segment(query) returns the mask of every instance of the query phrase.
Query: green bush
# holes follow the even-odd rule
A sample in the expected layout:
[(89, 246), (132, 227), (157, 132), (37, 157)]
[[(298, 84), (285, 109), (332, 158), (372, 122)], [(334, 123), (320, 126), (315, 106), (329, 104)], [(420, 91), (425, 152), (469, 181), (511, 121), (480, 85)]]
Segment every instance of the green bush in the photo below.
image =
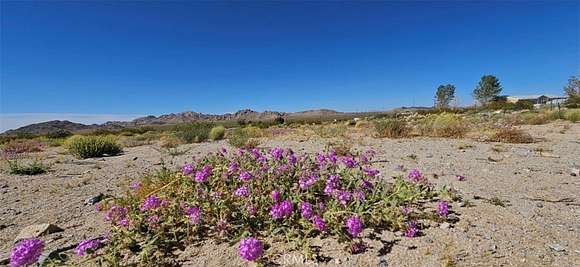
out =
[(380, 120), (375, 122), (375, 130), (378, 137), (398, 138), (405, 137), (409, 135), (410, 129), (405, 121), (400, 119), (393, 118), (391, 119)]
[(181, 124), (174, 127), (175, 135), (187, 143), (193, 143), (202, 142), (207, 140), (210, 132), (214, 125), (210, 123), (190, 123), (188, 124)]
[(442, 113), (437, 115), (430, 115), (421, 121), (419, 128), (422, 135), (441, 137), (462, 137), (466, 133), (468, 129), (462, 117), (459, 116), (459, 115), (447, 113)]
[(580, 109), (572, 109), (567, 111), (566, 111), (565, 115), (565, 119), (570, 121), (572, 122), (576, 122), (580, 121)]
[(571, 108), (580, 108), (580, 95), (571, 95), (573, 96), (569, 96), (569, 97), (564, 104), (566, 107)]
[(69, 152), (73, 155), (80, 158), (86, 158), (106, 156), (113, 156), (118, 154), (122, 152), (122, 148), (117, 142), (115, 138), (111, 136), (83, 136), (78, 135), (70, 137), (65, 144)]
[(223, 139), (225, 135), (225, 127), (220, 125), (212, 128), (209, 134), (209, 138), (214, 141)]
[(27, 165), (22, 165), (16, 160), (8, 160), (9, 172), (10, 174), (21, 175), (34, 175), (46, 173), (49, 168), (49, 167), (43, 164), (42, 162), (38, 161), (34, 161), (30, 163)]
[(247, 127), (245, 128), (237, 128), (228, 136), (228, 140), (229, 144), (235, 147), (240, 148), (253, 148), (259, 145), (259, 140), (253, 137), (258, 137), (255, 131), (255, 127)]

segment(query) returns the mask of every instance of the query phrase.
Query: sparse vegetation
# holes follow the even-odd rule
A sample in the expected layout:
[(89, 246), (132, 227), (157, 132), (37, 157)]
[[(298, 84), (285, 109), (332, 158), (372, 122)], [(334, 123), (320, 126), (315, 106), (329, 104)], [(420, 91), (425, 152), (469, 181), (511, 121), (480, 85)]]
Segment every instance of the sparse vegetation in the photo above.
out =
[(42, 161), (35, 160), (27, 164), (23, 164), (17, 160), (7, 160), (8, 165), (9, 169), (9, 173), (15, 175), (34, 175), (46, 173), (48, 171), (49, 167), (41, 162)]
[(580, 121), (580, 109), (569, 109), (571, 110), (567, 110), (564, 117), (565, 117), (566, 120), (570, 121), (575, 123), (576, 122)]
[(207, 123), (190, 123), (186, 124), (182, 124), (175, 126), (173, 130), (176, 136), (183, 140), (186, 143), (196, 143), (205, 141), (208, 139), (210, 132), (213, 127), (213, 124)]
[(463, 137), (468, 130), (467, 126), (463, 119), (459, 115), (448, 113), (442, 113), (440, 114), (433, 114), (426, 117), (426, 118), (419, 122), (419, 127), (421, 134), (426, 136), (447, 137)]
[(107, 156), (113, 156), (118, 154), (122, 152), (122, 148), (117, 142), (116, 138), (112, 136), (86, 136), (76, 135), (71, 137), (66, 141), (65, 145), (69, 152), (73, 155), (77, 157), (85, 159), (86, 158), (98, 157)]
[(213, 141), (220, 140), (224, 138), (225, 134), (225, 127), (220, 125), (212, 128), (209, 134), (209, 138)]
[(253, 127), (245, 127), (243, 128), (236, 128), (232, 133), (228, 135), (228, 140), (229, 144), (235, 147), (240, 148), (252, 148), (257, 147), (260, 143), (257, 137), (261, 136), (260, 130)]
[(498, 142), (511, 143), (532, 143), (536, 140), (529, 134), (520, 129), (512, 127), (505, 127), (497, 130), (497, 131), (490, 139), (490, 141)]
[(400, 138), (409, 136), (410, 130), (409, 126), (407, 124), (405, 120), (394, 118), (379, 120), (375, 122), (375, 129), (377, 137)]

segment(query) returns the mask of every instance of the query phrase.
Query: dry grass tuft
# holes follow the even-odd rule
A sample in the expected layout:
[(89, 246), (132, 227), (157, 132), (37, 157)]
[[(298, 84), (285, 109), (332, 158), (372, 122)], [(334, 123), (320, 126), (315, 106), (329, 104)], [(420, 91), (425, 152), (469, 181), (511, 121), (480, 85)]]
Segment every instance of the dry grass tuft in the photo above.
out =
[(536, 140), (529, 134), (522, 130), (516, 128), (510, 127), (506, 127), (508, 128), (503, 128), (499, 129), (496, 133), (492, 135), (489, 141), (497, 142), (512, 143), (532, 143)]
[(375, 122), (375, 132), (377, 137), (398, 138), (408, 137), (410, 133), (410, 129), (406, 121), (399, 119), (393, 118), (391, 119), (380, 120)]

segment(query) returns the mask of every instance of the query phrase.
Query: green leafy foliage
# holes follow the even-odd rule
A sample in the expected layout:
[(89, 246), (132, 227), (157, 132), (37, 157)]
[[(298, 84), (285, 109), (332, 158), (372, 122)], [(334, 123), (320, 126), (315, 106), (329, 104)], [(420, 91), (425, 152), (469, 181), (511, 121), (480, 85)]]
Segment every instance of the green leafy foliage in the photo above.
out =
[(448, 85), (440, 85), (437, 89), (435, 97), (436, 101), (436, 107), (439, 108), (448, 108), (450, 103), (454, 99), (455, 95), (455, 86), (450, 84), (446, 84)]
[(220, 125), (212, 128), (209, 134), (209, 138), (214, 141), (223, 139), (225, 135), (225, 127)]
[(118, 154), (122, 152), (122, 148), (117, 142), (116, 138), (112, 136), (86, 136), (76, 135), (71, 137), (65, 142), (65, 146), (71, 154), (79, 158), (87, 158), (107, 156), (113, 156)]
[(482, 104), (487, 104), (491, 100), (498, 96), (501, 91), (502, 91), (502, 87), (499, 81), (495, 76), (491, 75), (482, 76), (480, 81), (474, 90), (473, 93), (474, 98)]
[(22, 164), (17, 160), (7, 160), (10, 174), (19, 175), (34, 175), (46, 173), (48, 171), (49, 167), (41, 162), (36, 160), (31, 162), (27, 164)]
[(377, 120), (374, 125), (376, 134), (378, 137), (399, 138), (406, 137), (410, 134), (410, 129), (406, 121), (396, 118), (391, 118), (389, 119)]

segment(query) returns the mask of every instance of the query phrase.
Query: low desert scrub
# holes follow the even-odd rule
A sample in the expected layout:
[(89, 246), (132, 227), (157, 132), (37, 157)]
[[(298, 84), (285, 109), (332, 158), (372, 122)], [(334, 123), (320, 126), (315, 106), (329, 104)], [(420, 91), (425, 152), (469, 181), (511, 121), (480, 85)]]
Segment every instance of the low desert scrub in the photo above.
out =
[(575, 123), (576, 122), (580, 121), (580, 109), (570, 109), (565, 112), (565, 116), (564, 116), (566, 120), (570, 121)]
[(49, 167), (41, 162), (42, 161), (35, 160), (26, 164), (21, 163), (17, 160), (7, 160), (8, 166), (8, 171), (10, 174), (19, 175), (34, 175), (46, 173), (48, 171)]
[(3, 158), (10, 158), (22, 154), (39, 152), (43, 151), (43, 146), (41, 142), (37, 140), (25, 139), (14, 139), (2, 145), (1, 149), (1, 153)]
[(225, 135), (225, 127), (220, 125), (212, 128), (209, 134), (209, 136), (210, 140), (214, 141), (223, 139)]
[(312, 128), (315, 134), (323, 138), (339, 138), (346, 137), (347, 135), (348, 130), (348, 126), (343, 124), (335, 123), (330, 123), (332, 124), (313, 125)]
[(309, 260), (318, 256), (309, 244), (312, 238), (331, 238), (345, 244), (345, 250), (354, 253), (364, 252), (366, 244), (362, 240), (368, 236), (364, 229), (377, 230), (403, 231), (404, 238), (414, 238), (429, 225), (428, 221), (452, 222), (448, 217), (451, 199), (445, 199), (418, 170), (411, 171), (407, 177), (397, 177), (392, 184), (383, 179), (376, 179), (378, 172), (371, 164), (374, 151), (368, 151), (355, 156), (339, 157), (335, 151), (321, 151), (315, 155), (309, 154), (298, 155), (288, 149), (274, 148), (268, 151), (257, 149), (227, 151), (223, 149), (185, 165), (177, 173), (164, 169), (155, 176), (132, 183), (131, 190), (123, 197), (106, 201), (98, 205), (104, 214), (104, 219), (111, 225), (107, 237), (83, 241), (92, 244), (76, 247), (84, 253), (95, 257), (84, 261), (116, 266), (122, 262), (137, 261), (142, 265), (173, 265), (178, 264), (174, 253), (188, 245), (210, 239), (220, 242), (239, 243), (239, 255), (244, 260), (267, 264), (269, 258), (279, 252), (264, 243), (275, 239), (293, 244), (292, 249), (299, 249)]
[(260, 143), (258, 138), (262, 135), (260, 129), (253, 127), (245, 127), (243, 128), (237, 128), (232, 132), (229, 133), (227, 137), (229, 144), (234, 147), (241, 148), (252, 148), (257, 147)]
[(86, 136), (76, 135), (71, 137), (65, 142), (65, 146), (71, 154), (81, 159), (96, 157), (109, 156), (113, 156), (118, 154), (122, 152), (122, 148), (117, 142), (116, 138), (112, 136)]
[(194, 143), (203, 142), (207, 140), (209, 136), (210, 132), (213, 127), (213, 125), (209, 123), (190, 123), (188, 124), (182, 124), (175, 126), (173, 130), (175, 135), (180, 138), (186, 143)]
[(440, 114), (434, 114), (430, 115), (423, 119), (419, 123), (419, 131), (422, 135), (426, 136), (445, 137), (453, 137), (458, 138), (463, 137), (468, 130), (468, 128), (463, 118), (456, 114), (446, 113), (442, 113)]
[(522, 130), (512, 127), (504, 127), (499, 129), (490, 137), (489, 141), (497, 142), (510, 143), (531, 143), (535, 142), (534, 138), (529, 134)]
[(388, 119), (376, 120), (374, 124), (375, 128), (375, 132), (377, 137), (398, 138), (402, 138), (408, 136), (410, 132), (410, 128), (407, 124), (407, 122), (401, 119), (393, 118)]
[(166, 149), (170, 148), (174, 148), (182, 144), (183, 144), (183, 140), (173, 134), (164, 134), (166, 135), (162, 135), (160, 139), (160, 143), (159, 143), (161, 148), (165, 148)]
[(121, 145), (124, 147), (134, 147), (146, 145), (150, 145), (161, 138), (161, 133), (159, 132), (149, 131), (142, 134), (138, 134), (129, 136), (122, 137), (120, 140)]

